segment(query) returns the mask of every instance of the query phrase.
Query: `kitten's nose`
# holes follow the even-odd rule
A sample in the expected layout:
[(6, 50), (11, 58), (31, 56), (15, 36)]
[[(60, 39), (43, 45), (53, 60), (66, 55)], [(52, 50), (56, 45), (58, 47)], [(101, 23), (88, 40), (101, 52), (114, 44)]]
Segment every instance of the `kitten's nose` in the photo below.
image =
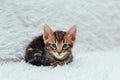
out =
[(57, 48), (57, 53), (60, 54), (61, 54), (62, 50), (62, 47), (59, 45)]
[(61, 51), (56, 53), (58, 53), (60, 56), (61, 52)]

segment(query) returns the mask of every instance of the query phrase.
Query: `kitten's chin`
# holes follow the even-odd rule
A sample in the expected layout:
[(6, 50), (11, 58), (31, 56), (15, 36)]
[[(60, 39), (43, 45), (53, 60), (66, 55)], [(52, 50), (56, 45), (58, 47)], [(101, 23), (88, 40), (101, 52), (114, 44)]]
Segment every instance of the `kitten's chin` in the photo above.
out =
[(64, 53), (59, 54), (57, 53), (53, 53), (54, 57), (60, 60), (61, 60), (66, 58), (68, 54)]

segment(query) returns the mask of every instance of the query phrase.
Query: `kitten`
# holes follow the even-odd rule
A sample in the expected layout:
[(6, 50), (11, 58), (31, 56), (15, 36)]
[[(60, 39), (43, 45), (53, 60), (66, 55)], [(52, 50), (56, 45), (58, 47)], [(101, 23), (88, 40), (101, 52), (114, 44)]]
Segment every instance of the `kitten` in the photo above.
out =
[(76, 39), (76, 27), (75, 25), (70, 28), (67, 32), (61, 31), (57, 31), (53, 32), (51, 28), (47, 25), (45, 25), (44, 30), (44, 31), (43, 35), (40, 36), (36, 38), (30, 43), (26, 49), (25, 60), (25, 61), (30, 63), (34, 65), (41, 66), (39, 65), (50, 66), (54, 66), (54, 67), (58, 65), (62, 65), (61, 66), (65, 64), (65, 63), (67, 64), (71, 62), (72, 62), (73, 58), (72, 54), (72, 50), (74, 43)]

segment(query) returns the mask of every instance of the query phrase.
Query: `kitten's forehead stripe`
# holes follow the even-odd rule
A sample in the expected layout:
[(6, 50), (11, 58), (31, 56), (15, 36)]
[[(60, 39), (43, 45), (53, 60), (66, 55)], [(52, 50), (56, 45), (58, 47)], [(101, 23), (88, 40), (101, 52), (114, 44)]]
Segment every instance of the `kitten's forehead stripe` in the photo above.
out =
[(60, 31), (55, 31), (54, 34), (56, 41), (61, 42), (64, 40), (64, 35), (65, 37), (66, 32)]

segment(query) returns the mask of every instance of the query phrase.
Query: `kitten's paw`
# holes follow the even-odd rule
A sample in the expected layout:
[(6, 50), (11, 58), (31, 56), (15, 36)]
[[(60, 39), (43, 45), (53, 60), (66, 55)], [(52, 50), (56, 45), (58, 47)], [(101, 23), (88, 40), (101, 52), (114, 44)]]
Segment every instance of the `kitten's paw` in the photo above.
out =
[(50, 63), (50, 66), (56, 67), (58, 63), (56, 62), (52, 62), (54, 63)]
[(66, 63), (62, 62), (57, 63), (61, 66), (62, 66)]

